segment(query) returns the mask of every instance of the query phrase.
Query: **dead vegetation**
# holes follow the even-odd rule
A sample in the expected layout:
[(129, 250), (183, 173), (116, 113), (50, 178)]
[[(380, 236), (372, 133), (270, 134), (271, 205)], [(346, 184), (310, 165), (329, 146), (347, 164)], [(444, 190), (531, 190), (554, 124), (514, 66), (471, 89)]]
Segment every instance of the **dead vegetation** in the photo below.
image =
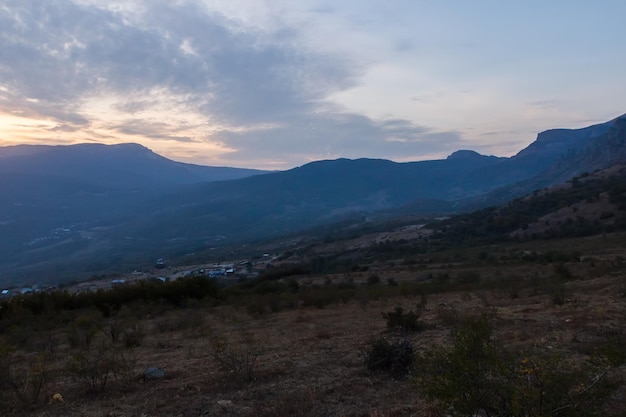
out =
[[(626, 393), (623, 379), (626, 318), (626, 271), (621, 236), (563, 241), (452, 250), (427, 256), (415, 255), (413, 263), (404, 258), (369, 264), (368, 270), (341, 274), (283, 276), (237, 290), (232, 288), (202, 299), (176, 299), (177, 306), (153, 300), (130, 303), (108, 316), (94, 309), (59, 312), (53, 317), (17, 309), (3, 315), (0, 357), (0, 405), (3, 415), (64, 416), (186, 416), (212, 415), (231, 416), (429, 416), (451, 411), (444, 398), (434, 398), (420, 369), (397, 360), (390, 373), (377, 364), (388, 355), (417, 356), (454, 346), (454, 330), (469, 317), (485, 318), (490, 324), (490, 339), (512, 352), (528, 352), (543, 360), (557, 356), (572, 367), (602, 359), (603, 379), (616, 385), (601, 401), (603, 415), (621, 415)], [(378, 342), (381, 354), (368, 367), (368, 353)], [(148, 369), (164, 370), (153, 378), (146, 373)], [(594, 381), (590, 381), (575, 389), (586, 390)], [(374, 272), (380, 279), (369, 279)]]

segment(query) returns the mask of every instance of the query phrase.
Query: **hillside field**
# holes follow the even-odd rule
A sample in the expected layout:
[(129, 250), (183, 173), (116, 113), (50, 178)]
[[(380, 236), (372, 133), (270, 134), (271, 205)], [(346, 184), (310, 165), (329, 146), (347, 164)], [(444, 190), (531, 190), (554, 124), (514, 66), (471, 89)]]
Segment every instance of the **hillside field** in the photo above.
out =
[[(117, 288), (120, 300), (132, 293), (137, 299), (115, 306), (114, 297), (102, 304), (97, 297), (91, 300), (96, 307), (82, 307), (79, 295), (71, 301), (19, 298), (3, 305), (1, 327), (3, 377), (0, 382), (3, 415), (64, 416), (189, 416), (210, 415), (233, 416), (437, 416), (446, 411), (446, 400), (429, 397), (428, 367), (416, 360), (403, 370), (372, 364), (374, 346), (383, 339), (391, 345), (411, 345), (411, 359), (452, 348), (454, 334), (470, 318), (480, 318), (490, 325), (489, 343), (511, 354), (523, 351), (523, 360), (544, 365), (547, 376), (551, 359), (561, 367), (589, 369), (590, 373), (569, 374), (567, 401), (576, 401), (576, 395), (606, 385), (601, 404), (592, 410), (601, 415), (624, 415), (624, 349), (626, 321), (626, 257), (623, 233), (571, 239), (535, 241), (440, 251), (429, 258), (375, 259), (353, 272), (317, 274), (277, 271), (225, 288), (198, 286), (209, 295), (202, 297), (199, 290), (181, 298), (168, 298), (176, 289), (154, 302), (139, 293)], [(397, 326), (388, 317), (400, 306), (406, 319), (413, 311), (419, 316), (416, 328)]]

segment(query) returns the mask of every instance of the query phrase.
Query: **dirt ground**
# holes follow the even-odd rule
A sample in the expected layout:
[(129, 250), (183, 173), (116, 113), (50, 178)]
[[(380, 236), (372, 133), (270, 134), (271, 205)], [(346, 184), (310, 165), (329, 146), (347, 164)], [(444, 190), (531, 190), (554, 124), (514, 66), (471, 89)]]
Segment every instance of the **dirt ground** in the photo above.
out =
[[(419, 350), (446, 344), (450, 334), (449, 315), (486, 314), (490, 316), (497, 338), (509, 346), (524, 346), (584, 356), (595, 343), (626, 328), (625, 273), (614, 273), (566, 283), (568, 298), (562, 305), (556, 305), (548, 295), (523, 290), (514, 297), (502, 290), (467, 291), (430, 295), (421, 319), (426, 327), (423, 331), (401, 335), (388, 330), (381, 314), (399, 305), (410, 310), (419, 300), (415, 297), (352, 301), (323, 308), (305, 308), (252, 317), (242, 309), (219, 307), (172, 311), (163, 316), (143, 321), (141, 325), (147, 335), (140, 346), (126, 351), (134, 358), (133, 377), (130, 384), (111, 379), (103, 393), (89, 394), (84, 381), (67, 376), (56, 379), (54, 384), (46, 387), (48, 399), (60, 392), (64, 401), (51, 401), (22, 413), (37, 416), (87, 416), (106, 417), (143, 416), (421, 416), (438, 415), (435, 408), (420, 396), (419, 388), (411, 378), (394, 379), (387, 375), (369, 371), (364, 363), (364, 355), (372, 340), (382, 335), (391, 339), (408, 337)], [(238, 381), (233, 374), (221, 369), (212, 353), (217, 339), (241, 354), (255, 359), (251, 381)], [(166, 370), (165, 378), (150, 380), (142, 379), (143, 370), (150, 366)], [(625, 398), (623, 386), (616, 401)], [(58, 356), (68, 348), (60, 345)], [(175, 325), (163, 326), (164, 319)]]

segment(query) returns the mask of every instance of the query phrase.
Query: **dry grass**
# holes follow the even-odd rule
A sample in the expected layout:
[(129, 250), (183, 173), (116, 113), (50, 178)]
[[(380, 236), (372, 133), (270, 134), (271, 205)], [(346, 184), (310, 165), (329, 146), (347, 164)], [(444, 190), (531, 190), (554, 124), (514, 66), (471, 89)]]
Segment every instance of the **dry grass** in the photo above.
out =
[[(397, 296), (390, 298), (353, 300), (344, 304), (334, 304), (321, 309), (304, 307), (261, 316), (250, 316), (244, 307), (221, 306), (169, 311), (165, 315), (142, 320), (138, 323), (146, 335), (138, 347), (123, 350), (135, 360), (130, 378), (111, 379), (104, 391), (96, 395), (89, 393), (84, 382), (65, 373), (71, 349), (60, 334), (51, 370), (54, 376), (46, 386), (39, 405), (18, 409), (15, 414), (47, 417), (198, 416), (352, 416), (393, 417), (438, 415), (435, 408), (420, 397), (419, 388), (409, 379), (393, 379), (386, 375), (368, 371), (364, 363), (364, 354), (372, 340), (384, 335), (392, 338), (398, 335), (389, 331), (381, 314), (401, 305), (407, 312), (422, 300), (418, 296)], [(540, 263), (473, 265), (470, 271), (478, 271), (481, 283), (508, 278), (510, 287), (472, 286), (466, 290), (429, 295), (426, 307), (420, 318), (425, 330), (406, 335), (419, 351), (447, 343), (451, 327), (461, 316), (483, 314), (491, 317), (496, 337), (507, 346), (562, 352), (572, 358), (584, 359), (609, 338), (619, 335), (623, 339), (626, 326), (626, 274), (623, 267), (614, 263), (620, 249), (619, 244), (602, 260), (602, 254), (592, 254), (598, 261), (567, 264), (575, 277), (563, 284), (566, 296), (565, 301), (556, 305), (551, 294), (523, 285), (513, 292), (514, 282), (541, 281), (554, 275), (554, 265)], [(215, 359), (215, 342), (218, 338), (236, 349), (249, 349), (257, 356), (250, 382), (235, 377)], [(450, 273), (452, 277), (463, 276), (463, 264), (440, 262), (420, 267), (420, 272), (380, 272), (382, 287), (391, 276), (400, 282), (428, 274)], [(164, 378), (144, 381), (141, 374), (148, 367), (164, 368), (168, 374)], [(55, 393), (61, 393), (65, 402), (50, 401)], [(623, 385), (615, 401), (624, 400), (626, 394)], [(353, 279), (358, 284), (366, 279), (366, 275)], [(509, 253), (525, 248), (508, 248)]]

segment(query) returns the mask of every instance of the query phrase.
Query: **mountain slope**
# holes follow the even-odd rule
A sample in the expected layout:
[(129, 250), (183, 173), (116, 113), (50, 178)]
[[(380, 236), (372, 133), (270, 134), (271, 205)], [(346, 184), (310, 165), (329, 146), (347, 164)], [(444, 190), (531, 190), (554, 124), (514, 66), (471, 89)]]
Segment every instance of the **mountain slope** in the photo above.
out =
[[(249, 176), (231, 181), (203, 182), (211, 174), (210, 169), (169, 161), (137, 145), (130, 144), (113, 147), (86, 145), (71, 148), (71, 154), (49, 147), (0, 149), (0, 280), (16, 279), (49, 270), (60, 276), (108, 272), (123, 268), (144, 266), (159, 257), (177, 257), (190, 252), (202, 252), (213, 246), (283, 235), (338, 221), (361, 222), (371, 214), (383, 209), (388, 217), (395, 212), (405, 214), (454, 213), (502, 203), (552, 184), (556, 184), (588, 170), (625, 160), (626, 118), (621, 117), (606, 123), (576, 130), (559, 129), (540, 133), (534, 143), (510, 159), (487, 156), (471, 151), (458, 151), (443, 160), (402, 163), (373, 159), (317, 161), (288, 171)], [(254, 171), (237, 171), (237, 175), (248, 175)]]
[(25, 145), (0, 148), (0, 175), (4, 176), (33, 174), (58, 180), (79, 180), (87, 184), (107, 187), (113, 189), (156, 188), (203, 182), (236, 179), (265, 172), (257, 170), (220, 167), (210, 167), (176, 162), (163, 157), (140, 145), (131, 143), (118, 145), (84, 144), (65, 146), (33, 146)]
[(495, 206), (474, 212), (457, 216), (429, 225), (438, 232), (437, 237), (455, 242), (483, 240), (526, 239), (584, 236), (606, 232), (622, 231), (626, 230), (626, 164), (620, 164), (589, 174), (584, 174), (569, 181), (508, 202), (500, 206)]
[(144, 206), (141, 220), (124, 223), (121, 229), (136, 236), (151, 236), (157, 241), (180, 239), (192, 241), (201, 247), (204, 237), (221, 236), (231, 241), (279, 235), (334, 221), (353, 217), (357, 219), (375, 211), (410, 207), (414, 214), (450, 212), (482, 207), (497, 201), (491, 193), (505, 186), (509, 186), (507, 199), (515, 198), (550, 184), (564, 181), (562, 177), (569, 172), (575, 173), (590, 166), (579, 159), (595, 154), (589, 148), (609, 149), (610, 158), (594, 158), (594, 163), (601, 167), (623, 160), (624, 118), (620, 117), (609, 122), (577, 130), (560, 129), (541, 133), (535, 142), (512, 158), (500, 158), (481, 155), (471, 151), (457, 151), (444, 160), (403, 163), (371, 159), (318, 161), (288, 171), (247, 178), (229, 183), (202, 184), (153, 203), (154, 211)]
[(576, 176), (626, 162), (626, 114), (607, 122), (578, 130), (566, 129), (550, 130), (539, 134), (536, 141), (513, 157), (503, 165), (512, 171), (526, 171), (526, 176), (520, 178), (477, 198), (470, 198), (460, 204), (461, 209), (467, 211), (490, 205), (497, 205), (540, 189), (563, 183)]
[[(60, 258), (68, 261), (80, 250), (88, 248), (93, 259), (108, 253), (90, 241), (89, 229), (109, 225), (131, 212), (142, 202), (195, 183), (237, 178), (264, 173), (256, 170), (199, 166), (171, 161), (139, 145), (133, 144), (113, 145), (84, 144), (68, 146), (26, 146), (0, 147), (0, 270), (10, 273), (23, 267), (30, 267), (41, 260), (48, 261)], [(50, 270), (48, 266), (35, 270)], [(0, 280), (5, 275), (0, 272)]]
[(372, 159), (319, 161), (287, 171), (246, 178), (235, 182), (202, 184), (153, 202), (151, 206), (160, 208), (151, 212), (147, 206), (142, 208), (143, 216), (138, 222), (134, 221), (123, 226), (125, 231), (134, 230), (136, 235), (150, 234), (164, 239), (185, 238), (199, 238), (205, 235), (223, 235), (235, 240), (285, 233), (339, 219), (347, 216), (391, 208), (413, 201), (417, 195), (422, 197), (422, 213), (433, 212), (428, 200), (440, 210), (442, 200), (475, 194), (500, 184), (500, 178), (482, 178), (476, 168), (501, 163), (501, 158), (479, 156), (468, 159), (453, 157), (445, 160), (408, 163), (400, 163)]

